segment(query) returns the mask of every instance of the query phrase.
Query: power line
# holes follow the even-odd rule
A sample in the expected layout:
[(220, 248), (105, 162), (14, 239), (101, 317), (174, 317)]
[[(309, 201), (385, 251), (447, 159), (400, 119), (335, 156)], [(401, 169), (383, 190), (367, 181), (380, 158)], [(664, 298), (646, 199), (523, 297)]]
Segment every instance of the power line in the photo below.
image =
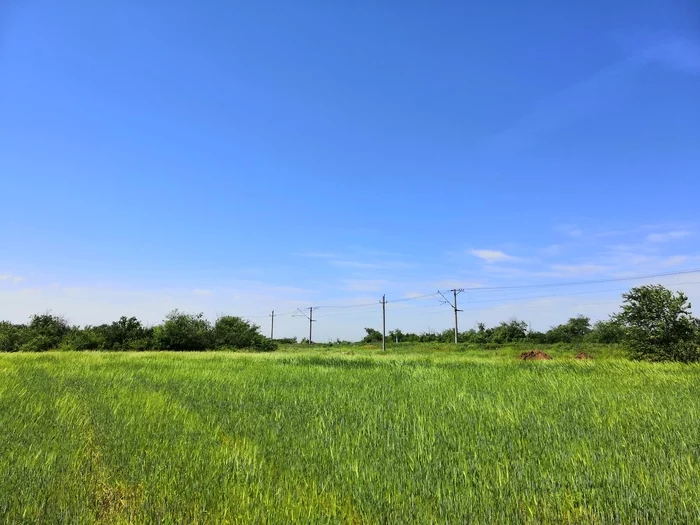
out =
[(573, 286), (592, 284), (600, 284), (604, 283), (626, 281), (646, 279), (661, 277), (699, 273), (700, 269), (651, 274), (595, 280), (557, 283), (549, 283), (526, 285), (503, 286), (495, 287), (465, 287), (464, 290), (475, 291), (495, 291), (515, 289)]
[(302, 316), (307, 318), (309, 321), (309, 337), (308, 344), (311, 345), (312, 343), (312, 330), (313, 322), (317, 322), (313, 318), (313, 314), (314, 310), (318, 309), (320, 307), (308, 307), (308, 312), (309, 310), (308, 316), (305, 312), (298, 308), (297, 310), (302, 315), (293, 315), (293, 317), (298, 317)]
[(438, 293), (442, 296), (444, 301), (443, 304), (449, 304), (453, 308), (454, 312), (454, 343), (457, 344), (458, 342), (458, 312), (463, 310), (459, 310), (457, 306), (457, 295), (463, 293), (465, 289), (452, 289), (454, 299), (454, 303), (451, 303), (442, 293), (438, 291)]

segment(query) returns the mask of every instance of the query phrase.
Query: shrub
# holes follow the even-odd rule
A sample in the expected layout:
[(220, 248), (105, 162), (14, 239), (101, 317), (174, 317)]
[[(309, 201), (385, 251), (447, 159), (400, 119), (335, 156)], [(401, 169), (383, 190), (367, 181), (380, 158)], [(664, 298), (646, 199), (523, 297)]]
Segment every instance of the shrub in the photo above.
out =
[(700, 330), (700, 322), (690, 314), (691, 305), (683, 292), (674, 293), (661, 285), (648, 285), (635, 288), (623, 295), (622, 311), (614, 317), (623, 328), (626, 342), (629, 346), (631, 358), (658, 361), (677, 361), (688, 362), (700, 360), (700, 352), (698, 352), (698, 334)]
[(213, 339), (215, 348), (250, 349), (260, 351), (271, 351), (277, 349), (277, 344), (259, 332), (260, 327), (241, 318), (233, 316), (223, 316), (218, 318), (213, 327)]
[(60, 348), (63, 339), (71, 330), (67, 322), (63, 317), (53, 315), (48, 314), (33, 315), (24, 333), (23, 343), (20, 348), (20, 351), (38, 352)]
[(166, 317), (164, 323), (154, 329), (154, 342), (157, 348), (165, 350), (187, 351), (190, 350), (203, 350), (211, 348), (211, 325), (204, 317), (202, 313), (196, 314), (187, 314), (174, 309)]
[(9, 322), (3, 321), (0, 324), (0, 352), (15, 352), (20, 349), (26, 328), (24, 325), (16, 325)]

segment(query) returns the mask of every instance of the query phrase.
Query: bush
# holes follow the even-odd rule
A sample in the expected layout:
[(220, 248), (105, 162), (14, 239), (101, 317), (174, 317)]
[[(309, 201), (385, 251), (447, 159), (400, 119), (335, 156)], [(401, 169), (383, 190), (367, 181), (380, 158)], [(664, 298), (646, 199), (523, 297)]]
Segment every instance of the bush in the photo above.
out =
[(20, 349), (26, 328), (24, 325), (16, 325), (9, 322), (3, 321), (0, 324), (0, 352), (15, 352)]
[(61, 348), (67, 350), (85, 351), (88, 350), (98, 350), (104, 348), (104, 340), (103, 335), (98, 328), (87, 326), (83, 329), (78, 328), (80, 327), (75, 327), (62, 339)]
[(127, 318), (126, 316), (122, 316), (119, 320), (109, 325), (103, 325), (99, 327), (103, 334), (104, 340), (104, 348), (114, 350), (145, 350), (153, 347), (153, 330), (144, 327), (140, 321), (134, 317)]
[(164, 323), (154, 329), (154, 342), (157, 348), (165, 350), (188, 351), (204, 350), (211, 348), (212, 336), (211, 325), (204, 317), (202, 313), (196, 314), (187, 314), (174, 309), (166, 317)]
[(67, 322), (63, 317), (53, 315), (48, 314), (33, 315), (29, 323), (24, 331), (23, 343), (19, 351), (40, 352), (59, 348), (64, 337), (69, 334), (71, 330)]
[(223, 316), (217, 319), (213, 328), (213, 339), (215, 348), (246, 349), (250, 349), (260, 351), (272, 351), (277, 348), (277, 344), (259, 332), (260, 327), (241, 318), (233, 316)]
[(612, 344), (622, 343), (625, 336), (624, 328), (619, 323), (614, 320), (609, 320), (607, 321), (600, 321), (596, 322), (591, 330), (586, 336), (586, 340), (593, 343)]
[(698, 349), (698, 335), (700, 331), (700, 322), (690, 314), (691, 305), (683, 292), (674, 293), (661, 285), (648, 285), (635, 288), (623, 295), (622, 311), (613, 318), (623, 327), (627, 344), (632, 358), (656, 361), (675, 361), (688, 362), (700, 360), (700, 353)]

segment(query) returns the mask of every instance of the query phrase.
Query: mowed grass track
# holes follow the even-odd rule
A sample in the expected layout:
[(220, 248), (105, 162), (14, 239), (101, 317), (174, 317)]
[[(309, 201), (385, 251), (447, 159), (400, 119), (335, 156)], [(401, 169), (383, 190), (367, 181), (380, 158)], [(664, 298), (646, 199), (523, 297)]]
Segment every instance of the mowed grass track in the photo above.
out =
[(577, 362), (563, 357), (550, 362), (520, 362), (509, 356), (483, 359), (477, 353), (359, 357), (320, 351), (288, 354), (61, 353), (0, 355), (0, 521), (8, 523), (104, 522), (215, 523), (225, 522), (476, 523), (700, 523), (700, 366), (633, 363), (618, 359)]

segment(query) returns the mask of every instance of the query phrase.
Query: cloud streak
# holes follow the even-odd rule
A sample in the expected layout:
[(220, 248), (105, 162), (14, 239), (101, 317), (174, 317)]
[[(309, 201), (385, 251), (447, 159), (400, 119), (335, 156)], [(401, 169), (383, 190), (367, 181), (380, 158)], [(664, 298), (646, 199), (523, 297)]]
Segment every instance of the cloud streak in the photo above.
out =
[(653, 233), (647, 236), (647, 240), (655, 243), (672, 241), (673, 240), (685, 238), (691, 236), (692, 232), (684, 230), (680, 230), (678, 231), (672, 231), (661, 233)]
[(24, 280), (24, 277), (19, 276), (7, 273), (5, 274), (0, 274), (0, 281), (18, 283)]
[(516, 261), (520, 260), (519, 258), (505, 253), (505, 252), (497, 250), (483, 249), (473, 249), (468, 252), (474, 256), (490, 264), (499, 262)]

